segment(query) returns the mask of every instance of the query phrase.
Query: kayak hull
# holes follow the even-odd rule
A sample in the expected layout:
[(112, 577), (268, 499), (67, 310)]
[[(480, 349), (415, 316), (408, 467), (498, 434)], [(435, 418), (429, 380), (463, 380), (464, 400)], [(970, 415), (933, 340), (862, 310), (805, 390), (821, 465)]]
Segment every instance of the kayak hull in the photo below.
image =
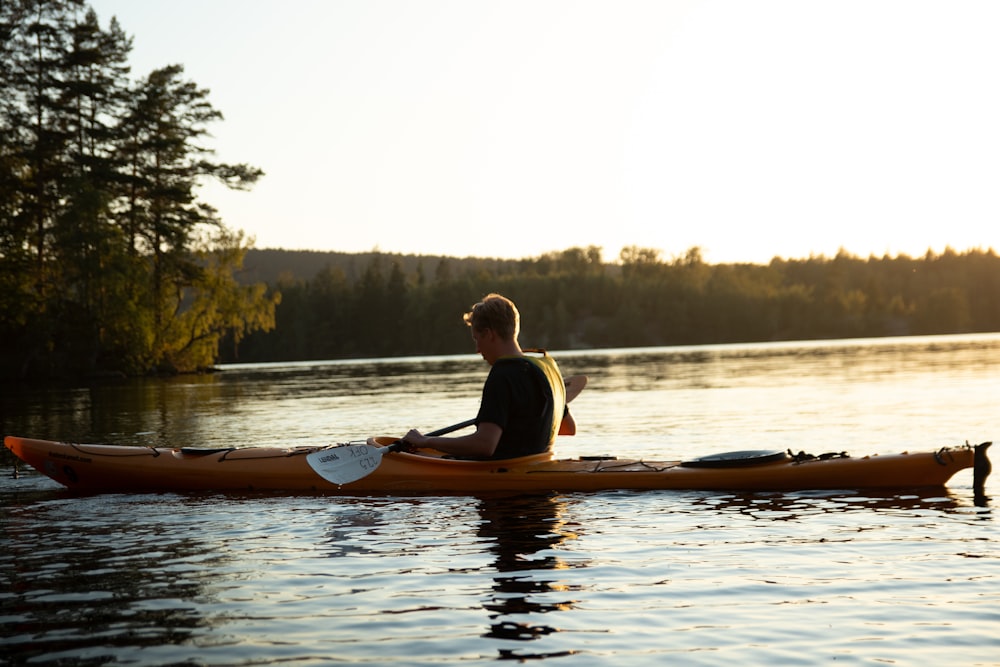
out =
[[(686, 490), (778, 491), (817, 489), (873, 489), (942, 487), (960, 470), (983, 465), (987, 444), (944, 448), (930, 452), (804, 460), (786, 457), (761, 463), (705, 468), (692, 462), (609, 459), (577, 459), (553, 460), (547, 454), (501, 461), (466, 461), (444, 458), (432, 452), (386, 454), (371, 474), (341, 487), (325, 480), (310, 468), (305, 457), (321, 447), (256, 447), (206, 450), (67, 443), (7, 436), (3, 443), (21, 460), (70, 489), (83, 492), (244, 491), (306, 492), (345, 495), (400, 494), (470, 494), (500, 492), (525, 493), (663, 489)], [(392, 438), (372, 438), (369, 443), (376, 446), (390, 443)]]

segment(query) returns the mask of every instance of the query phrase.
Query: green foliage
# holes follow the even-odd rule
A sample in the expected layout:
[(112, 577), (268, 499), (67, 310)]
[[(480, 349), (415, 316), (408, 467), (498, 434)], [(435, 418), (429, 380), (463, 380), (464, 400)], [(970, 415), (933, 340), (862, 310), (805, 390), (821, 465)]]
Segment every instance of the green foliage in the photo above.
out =
[[(251, 334), (238, 349), (241, 362), (400, 355), (468, 353), (472, 347), (460, 315), (485, 294), (495, 290), (515, 299), (522, 314), (522, 343), (527, 346), (570, 349), (1000, 331), (1000, 258), (992, 251), (930, 253), (916, 260), (906, 256), (862, 259), (840, 252), (835, 258), (815, 257), (803, 260), (774, 259), (770, 264), (705, 264), (697, 247), (666, 261), (656, 249), (627, 247), (614, 264), (601, 263), (599, 248), (573, 248), (531, 259), (478, 262), (437, 257), (433, 275), (411, 257), (375, 253), (359, 257), (360, 272), (354, 281), (340, 268), (323, 270), (314, 278), (279, 284), (285, 298), (277, 311), (274, 331)], [(331, 263), (349, 264), (344, 256), (331, 252)], [(271, 253), (270, 261), (278, 263), (281, 251), (254, 251)]]
[(184, 79), (181, 66), (162, 67), (133, 83), (126, 63), (132, 44), (114, 20), (106, 30), (82, 0), (6, 0), (0, 3), (0, 301), (5, 316), (0, 322), (0, 374), (12, 377), (193, 370), (213, 364), (222, 337), (238, 342), (249, 331), (272, 328), (278, 295), (268, 294), (266, 286), (239, 286), (234, 277), (250, 244), (241, 234), (228, 231), (212, 209), (197, 200), (197, 188), (205, 178), (216, 178), (232, 188), (248, 188), (262, 173), (254, 167), (218, 163), (200, 142), (207, 134), (207, 125), (221, 119), (202, 89)]

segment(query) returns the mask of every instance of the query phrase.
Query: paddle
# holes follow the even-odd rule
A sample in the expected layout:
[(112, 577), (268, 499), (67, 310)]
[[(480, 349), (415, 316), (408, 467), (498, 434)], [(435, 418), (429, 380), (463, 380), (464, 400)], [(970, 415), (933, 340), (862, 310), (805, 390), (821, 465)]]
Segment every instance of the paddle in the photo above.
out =
[[(366, 476), (378, 468), (384, 455), (402, 449), (408, 446), (402, 440), (398, 440), (386, 447), (377, 447), (366, 444), (344, 445), (326, 448), (309, 453), (306, 458), (307, 462), (314, 471), (329, 482), (339, 485), (350, 483)], [(580, 375), (566, 378), (566, 403), (576, 398), (586, 385), (588, 377)], [(475, 424), (475, 418), (428, 433), (427, 436), (437, 436), (446, 434)]]

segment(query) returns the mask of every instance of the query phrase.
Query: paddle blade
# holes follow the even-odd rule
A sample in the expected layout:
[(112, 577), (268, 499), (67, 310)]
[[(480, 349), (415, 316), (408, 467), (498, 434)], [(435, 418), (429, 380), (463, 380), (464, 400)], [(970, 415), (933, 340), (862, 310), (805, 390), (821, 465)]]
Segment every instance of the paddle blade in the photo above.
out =
[(366, 444), (333, 446), (312, 452), (306, 456), (307, 463), (318, 474), (329, 482), (339, 485), (347, 484), (362, 478), (368, 475), (378, 468), (384, 454), (388, 447), (377, 447)]
[(572, 402), (583, 390), (586, 386), (589, 378), (585, 375), (575, 375), (567, 377), (564, 381), (566, 388), (566, 403)]

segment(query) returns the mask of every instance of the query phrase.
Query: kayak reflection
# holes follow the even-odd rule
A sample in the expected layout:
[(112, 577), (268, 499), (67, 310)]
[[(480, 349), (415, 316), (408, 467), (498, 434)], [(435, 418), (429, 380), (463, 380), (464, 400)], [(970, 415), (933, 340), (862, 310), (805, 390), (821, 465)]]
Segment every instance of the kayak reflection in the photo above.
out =
[[(569, 564), (554, 551), (558, 546), (577, 537), (563, 517), (568, 503), (558, 495), (530, 496), (516, 497), (489, 497), (480, 499), (479, 510), (481, 520), (477, 535), (490, 541), (489, 551), (495, 556), (494, 566), (498, 575), (494, 576), (493, 595), (482, 605), (489, 612), (490, 628), (483, 636), (502, 640), (531, 641), (559, 632), (558, 628), (527, 617), (572, 609), (577, 601), (567, 597), (574, 589), (549, 574), (572, 567), (582, 567), (579, 563)], [(522, 660), (569, 655), (574, 651), (565, 650), (543, 653), (524, 654), (511, 649), (499, 648), (500, 658)]]

